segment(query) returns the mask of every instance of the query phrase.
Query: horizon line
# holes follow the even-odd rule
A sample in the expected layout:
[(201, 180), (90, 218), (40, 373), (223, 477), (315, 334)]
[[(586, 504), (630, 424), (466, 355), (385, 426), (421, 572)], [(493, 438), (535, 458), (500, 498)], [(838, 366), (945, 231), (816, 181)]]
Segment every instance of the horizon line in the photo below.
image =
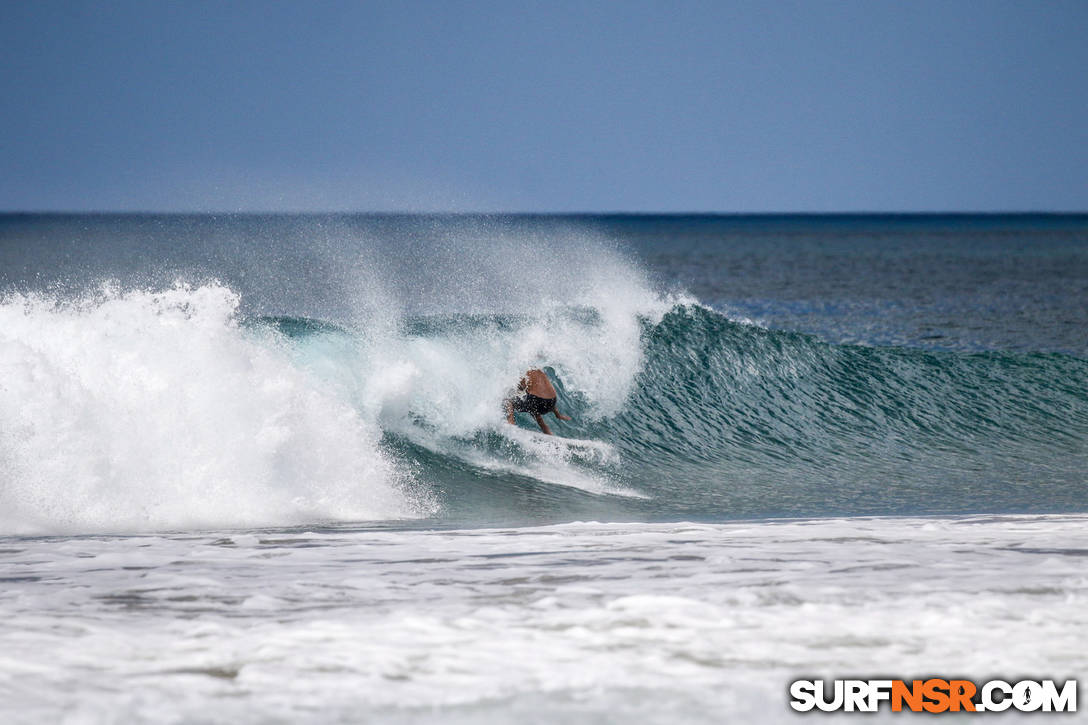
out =
[(893, 217), (976, 216), (1006, 217), (1013, 216), (1088, 216), (1088, 210), (1013, 210), (1009, 211), (989, 210), (943, 210), (874, 211), (870, 210), (815, 211), (641, 211), (619, 210), (593, 211), (484, 211), (394, 210), (123, 210), (97, 209), (91, 210), (69, 209), (0, 209), (0, 216), (252, 216), (388, 216), (477, 217), (684, 217), (864, 217), (889, 216)]

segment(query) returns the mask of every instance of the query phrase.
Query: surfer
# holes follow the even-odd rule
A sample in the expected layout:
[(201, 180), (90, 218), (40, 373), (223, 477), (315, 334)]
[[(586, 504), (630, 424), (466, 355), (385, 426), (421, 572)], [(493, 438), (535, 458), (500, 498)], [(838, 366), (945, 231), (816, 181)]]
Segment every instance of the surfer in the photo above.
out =
[(522, 377), (517, 386), (518, 390), (525, 391), (523, 396), (506, 399), (504, 403), (508, 423), (515, 424), (515, 412), (527, 412), (532, 415), (543, 433), (551, 436), (552, 433), (542, 416), (550, 412), (554, 414), (559, 420), (570, 421), (571, 418), (560, 413), (556, 408), (557, 394), (555, 389), (546, 374), (541, 369), (530, 369)]

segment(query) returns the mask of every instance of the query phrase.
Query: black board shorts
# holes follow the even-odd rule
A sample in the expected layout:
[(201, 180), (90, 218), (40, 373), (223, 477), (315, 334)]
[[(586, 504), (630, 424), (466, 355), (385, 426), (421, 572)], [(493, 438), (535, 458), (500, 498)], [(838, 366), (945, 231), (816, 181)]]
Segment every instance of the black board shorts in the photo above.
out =
[(513, 409), (518, 412), (526, 412), (535, 415), (543, 415), (555, 410), (556, 398), (543, 398), (530, 394), (525, 394), (524, 396), (512, 399)]

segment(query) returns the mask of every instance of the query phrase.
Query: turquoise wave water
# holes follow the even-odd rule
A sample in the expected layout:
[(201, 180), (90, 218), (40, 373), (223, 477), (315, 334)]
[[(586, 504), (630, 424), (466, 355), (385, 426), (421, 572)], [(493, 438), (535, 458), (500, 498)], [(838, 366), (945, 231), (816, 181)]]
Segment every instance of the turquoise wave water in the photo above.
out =
[[(933, 352), (909, 348), (832, 345), (807, 335), (744, 325), (699, 305), (677, 305), (658, 322), (643, 321), (643, 362), (631, 392), (614, 413), (601, 416), (559, 367), (549, 369), (560, 393), (560, 407), (576, 419), (557, 428), (565, 438), (602, 442), (608, 449), (556, 441), (554, 455), (540, 454), (540, 436), (509, 437), (502, 426), (440, 433), (441, 424), (422, 402), (409, 412), (410, 425), (386, 427), (383, 444), (437, 492), (444, 516), (456, 519), (608, 517), (717, 519), (738, 517), (1085, 510), (1088, 501), (1088, 361), (1062, 354)], [(420, 341), (441, 339), (446, 346), (489, 330), (514, 335), (524, 321), (515, 316), (456, 315), (411, 319), (402, 334)], [(336, 364), (335, 339), (349, 345), (354, 333), (311, 320), (278, 318), (267, 320), (302, 348), (322, 349), (323, 365)], [(592, 319), (592, 311), (571, 312)]]

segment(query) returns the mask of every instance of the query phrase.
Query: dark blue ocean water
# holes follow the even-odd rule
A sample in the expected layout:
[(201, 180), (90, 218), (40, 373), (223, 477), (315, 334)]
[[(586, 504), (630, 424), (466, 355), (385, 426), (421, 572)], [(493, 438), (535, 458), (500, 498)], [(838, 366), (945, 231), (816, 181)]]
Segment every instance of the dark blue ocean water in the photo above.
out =
[[(292, 491), (268, 522), (279, 523), (294, 501), (305, 501), (316, 518), (398, 518), (396, 507), (339, 504), (322, 481), (376, 476), (406, 495), (428, 521), (487, 523), (593, 518), (652, 519), (1088, 510), (1088, 215), (815, 216), (7, 215), (0, 218), (0, 282), (9, 329), (0, 366), (9, 384), (1, 401), (9, 427), (0, 439), (8, 509), (49, 522), (54, 499), (75, 479), (90, 498), (115, 489), (119, 500), (157, 480), (184, 504), (189, 491)], [(498, 412), (504, 388), (527, 365), (542, 365), (555, 379), (572, 423), (556, 427), (562, 437), (601, 443), (544, 449), (535, 437), (510, 438)], [(306, 373), (330, 399), (328, 411), (296, 390), (283, 409), (246, 397), (255, 384), (237, 371), (258, 369), (272, 352), (288, 356), (292, 368), (258, 380)], [(333, 440), (310, 419), (354, 415), (361, 432), (317, 456), (314, 440)], [(227, 416), (237, 416), (237, 439), (205, 440), (192, 432)], [(125, 396), (89, 371), (117, 365), (110, 375), (143, 382)], [(195, 385), (179, 399), (160, 392), (180, 379)], [(154, 508), (138, 494), (126, 522)], [(360, 456), (397, 470), (358, 469)], [(191, 439), (184, 456), (163, 442)], [(162, 429), (153, 441), (139, 438), (146, 427)]]

